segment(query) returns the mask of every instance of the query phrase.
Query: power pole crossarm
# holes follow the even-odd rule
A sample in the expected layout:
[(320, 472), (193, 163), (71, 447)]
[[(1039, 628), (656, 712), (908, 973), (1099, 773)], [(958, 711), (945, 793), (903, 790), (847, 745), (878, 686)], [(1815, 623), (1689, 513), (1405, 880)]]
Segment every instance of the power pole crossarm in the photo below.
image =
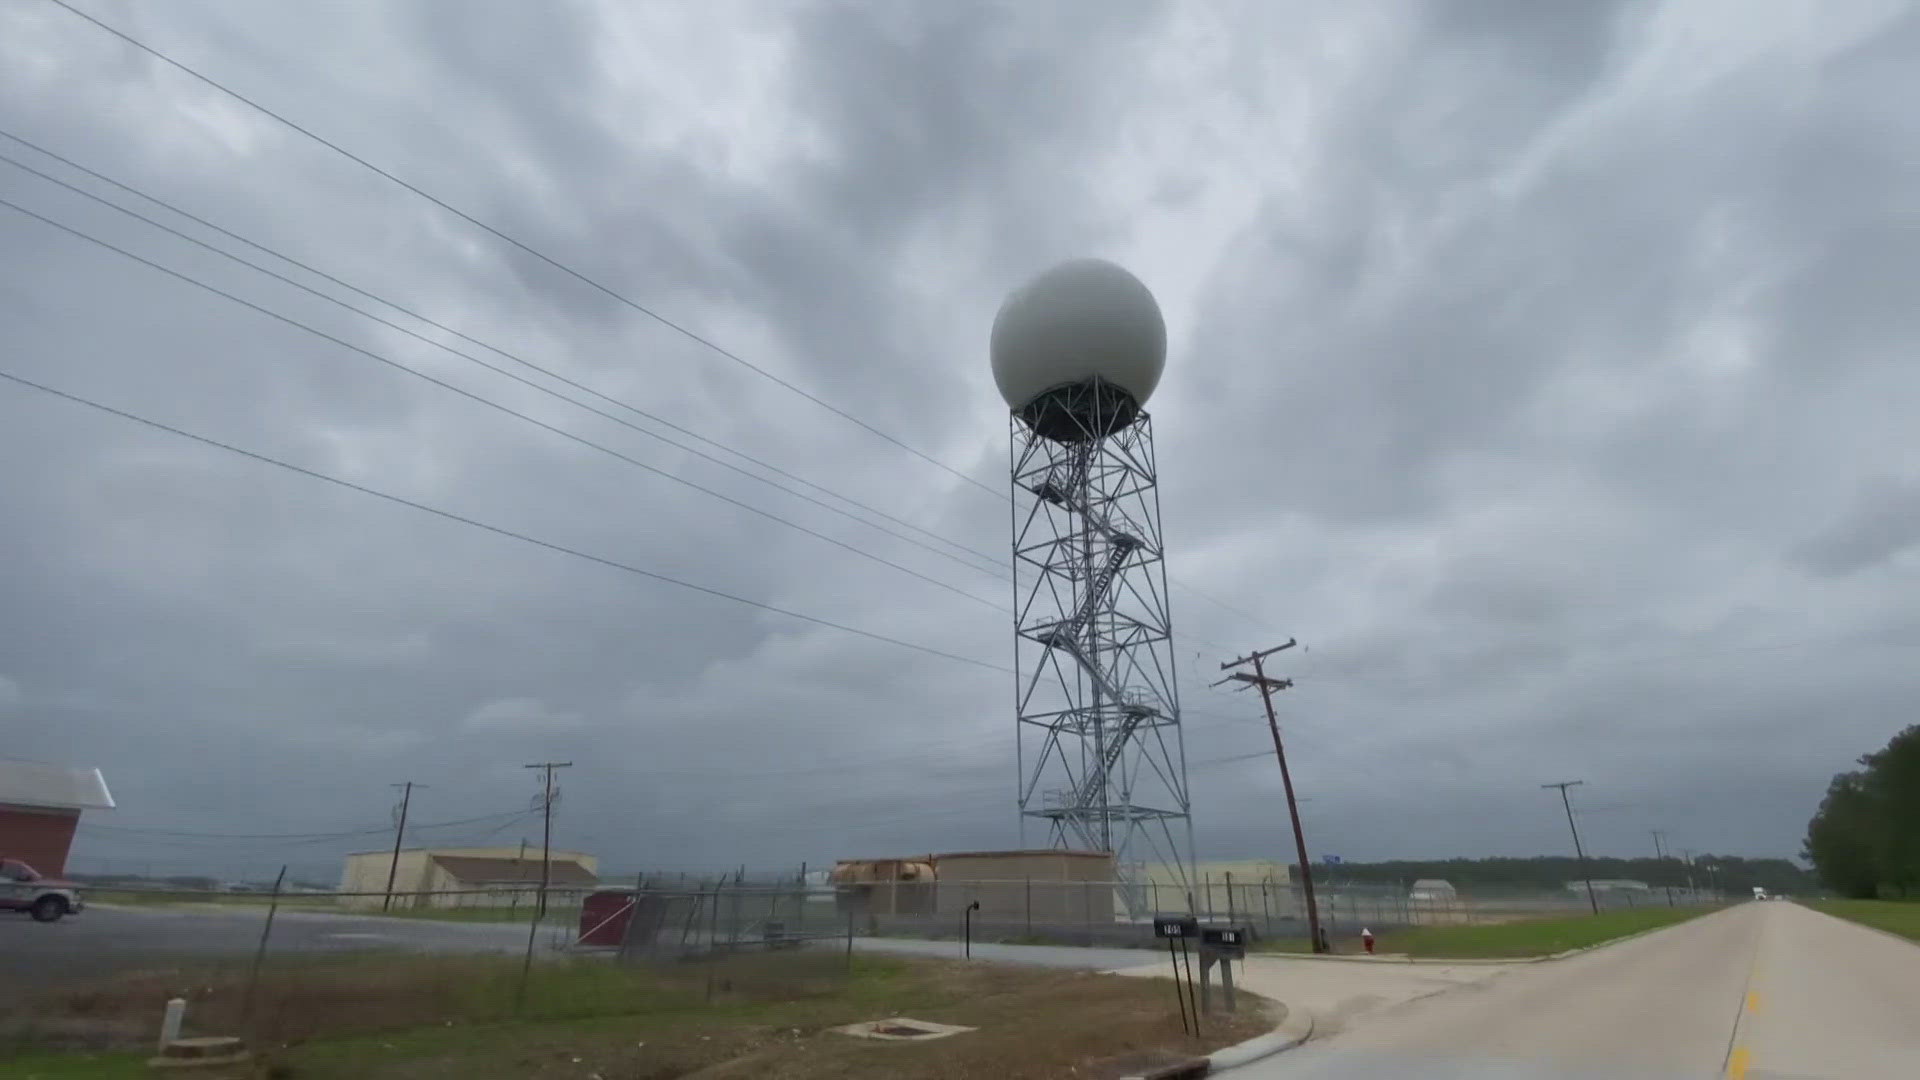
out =
[(1261, 651), (1251, 653), (1244, 657), (1234, 660), (1221, 663), (1220, 670), (1226, 671), (1239, 666), (1261, 660), (1270, 655), (1293, 648), (1297, 645), (1297, 639), (1290, 638), (1287, 642), (1281, 645)]

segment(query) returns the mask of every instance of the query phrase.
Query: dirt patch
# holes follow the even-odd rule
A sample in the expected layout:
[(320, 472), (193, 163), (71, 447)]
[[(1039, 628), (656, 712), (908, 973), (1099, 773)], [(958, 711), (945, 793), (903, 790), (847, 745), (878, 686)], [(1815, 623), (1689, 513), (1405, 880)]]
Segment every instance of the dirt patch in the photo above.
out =
[[(899, 957), (812, 955), (796, 956), (740, 956), (718, 964), (634, 969), (587, 961), (536, 969), (525, 1012), (516, 1017), (511, 1001), (517, 964), (485, 958), (370, 957), (272, 970), (261, 981), (251, 1022), (258, 1076), (287, 1080), (522, 1080), (663, 1080), (680, 1077), (765, 1077), (777, 1080), (900, 1077), (1117, 1077), (1206, 1052), (1271, 1029), (1278, 1015), (1249, 994), (1238, 1018), (1210, 1017), (1204, 1040), (1183, 1034), (1170, 984), (1159, 980)], [(65, 993), (37, 1004), (25, 1021), (36, 1045), (146, 1047), (167, 995), (188, 994), (190, 1027), (211, 1035), (237, 1032), (243, 975), (196, 981), (191, 972), (155, 972)], [(976, 1029), (927, 1042), (856, 1039), (831, 1028), (895, 1016)]]

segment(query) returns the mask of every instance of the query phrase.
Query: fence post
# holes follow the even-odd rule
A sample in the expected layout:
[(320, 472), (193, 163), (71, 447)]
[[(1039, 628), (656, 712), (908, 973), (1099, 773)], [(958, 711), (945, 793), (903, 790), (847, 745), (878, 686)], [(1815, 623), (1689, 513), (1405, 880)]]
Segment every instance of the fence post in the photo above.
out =
[[(622, 934), (618, 955), (621, 962), (626, 962), (631, 959), (634, 934), (640, 921), (641, 902), (645, 884), (645, 873), (637, 873), (633, 896), (628, 906), (626, 926)], [(648, 941), (648, 950), (651, 951), (652, 942)]]
[(848, 906), (847, 913), (846, 950), (845, 955), (846, 969), (850, 974), (853, 961), (855, 917), (855, 911), (852, 905)]
[(715, 972), (719, 958), (718, 926), (721, 889), (724, 885), (724, 875), (715, 882), (709, 916), (708, 947), (707, 951), (708, 959), (705, 984), (704, 999), (709, 1004), (712, 1000)]
[(277, 908), (277, 904), (286, 874), (286, 866), (282, 865), (275, 882), (269, 908), (250, 971), (241, 1011), (241, 1028), (245, 1029), (249, 1023), (260, 969), (263, 961)]
[(1263, 914), (1263, 924), (1266, 935), (1271, 937), (1272, 931), (1272, 920), (1267, 881), (1263, 880), (1260, 885), (1261, 891)]

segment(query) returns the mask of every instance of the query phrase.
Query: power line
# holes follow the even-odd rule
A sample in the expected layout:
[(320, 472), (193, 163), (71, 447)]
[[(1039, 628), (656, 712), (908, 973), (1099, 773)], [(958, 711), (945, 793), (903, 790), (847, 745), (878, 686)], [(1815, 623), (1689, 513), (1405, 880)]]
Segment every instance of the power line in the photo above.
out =
[[(994, 602), (829, 536), (615, 451), (251, 302), (58, 221), (0, 198), (0, 204), (81, 239), (83, 239), (152, 268), (390, 366), (525, 421), (613, 456), (620, 460), (781, 523), (1001, 611), (1008, 610), (997, 602)], [(140, 213), (117, 204), (1, 153), (0, 160), (274, 279), (295, 287), (392, 329), (478, 365), (488, 370), (685, 451), (689, 452), (777, 489), (942, 556), (970, 569), (989, 573), (986, 568), (975, 565), (918, 540), (858, 517), (799, 491), (791, 490), (695, 448), (674, 441), (623, 419), (561, 394), (544, 386), (369, 312), (353, 306), (310, 286), (240, 257), (159, 222)], [(483, 345), (533, 369), (573, 386), (579, 385), (544, 368), (480, 342)], [(141, 192), (77, 165), (73, 166), (138, 194)], [(48, 153), (35, 145), (1, 130), (0, 134), (43, 153)], [(330, 280), (339, 280), (291, 259), (286, 260)], [(413, 313), (370, 293), (364, 294), (412, 316)], [(415, 317), (458, 336), (467, 336), (417, 315)], [(900, 520), (852, 500), (846, 500), (892, 520)], [(636, 408), (634, 411), (651, 419), (659, 419)], [(343, 282), (340, 284), (357, 292), (365, 292)], [(271, 254), (279, 254), (263, 246), (253, 245)], [(586, 387), (581, 387), (586, 392), (605, 397)], [(67, 160), (57, 155), (47, 154), (64, 162)], [(246, 243), (254, 243), (242, 237), (234, 237)], [(972, 553), (973, 549), (954, 545)], [(800, 483), (809, 483), (795, 476)], [(220, 231), (218, 226), (208, 226)], [(765, 464), (749, 457), (758, 464)]]
[(207, 283), (56, 220), (1, 198), (0, 205), (228, 300), (405, 373), (574, 442), (809, 535), (996, 610), (1005, 610), (1000, 604), (768, 511), (653, 466), (606, 446), (448, 382)]
[(854, 635), (997, 672), (1013, 674), (1010, 668), (753, 600), (525, 534), (413, 500), (188, 431), (0, 370), (1, 379), (195, 442), (487, 532), (617, 570)]
[[(499, 229), (459, 209), (427, 191), (203, 73), (62, 0), (50, 0), (56, 5), (196, 80), (228, 96), (516, 248), (583, 283), (695, 343), (771, 381), (997, 499), (1008, 502), (1009, 496), (890, 434), (872, 424), (753, 363), (734, 352)], [(1212, 604), (1248, 620), (1273, 628), (1270, 623), (1174, 578), (1179, 585)]]
[[(1004, 561), (797, 475), (778, 466), (703, 435), (450, 326), (183, 209), (152, 194), (61, 155), (2, 128), (0, 135), (84, 174), (441, 331), (496, 354), (582, 392), (787, 478), (991, 563), (993, 573), (1004, 578)], [(320, 290), (281, 275), (12, 158), (0, 154), (0, 160), (229, 259), (434, 346), (685, 451), (763, 483), (948, 558), (956, 556), (775, 483), (738, 466), (518, 377), (426, 336), (348, 304)], [(971, 569), (984, 570), (971, 562), (955, 559)]]
[(844, 410), (757, 365), (712, 340), (646, 306), (415, 185), (292, 120), (62, 0), (50, 0), (57, 5), (208, 86), (240, 102), (575, 279), (674, 332), (792, 392), (995, 497), (1003, 497), (1000, 492)]

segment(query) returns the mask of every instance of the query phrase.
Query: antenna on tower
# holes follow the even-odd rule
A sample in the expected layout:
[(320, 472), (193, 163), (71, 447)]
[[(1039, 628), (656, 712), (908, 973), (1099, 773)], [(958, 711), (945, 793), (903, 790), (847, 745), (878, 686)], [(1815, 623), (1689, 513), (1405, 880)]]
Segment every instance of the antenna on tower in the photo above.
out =
[(1024, 845), (1028, 820), (1047, 821), (1050, 845), (1111, 852), (1129, 915), (1150, 915), (1150, 896), (1137, 866), (1148, 856), (1171, 869), (1184, 890), (1190, 876), (1192, 833), (1151, 422), (1144, 408), (1164, 369), (1167, 333), (1157, 303), (1139, 279), (1112, 263), (1088, 259), (1061, 263), (1008, 297), (996, 317), (991, 338), (992, 373), (1010, 409), (1016, 657), (1017, 799)]

